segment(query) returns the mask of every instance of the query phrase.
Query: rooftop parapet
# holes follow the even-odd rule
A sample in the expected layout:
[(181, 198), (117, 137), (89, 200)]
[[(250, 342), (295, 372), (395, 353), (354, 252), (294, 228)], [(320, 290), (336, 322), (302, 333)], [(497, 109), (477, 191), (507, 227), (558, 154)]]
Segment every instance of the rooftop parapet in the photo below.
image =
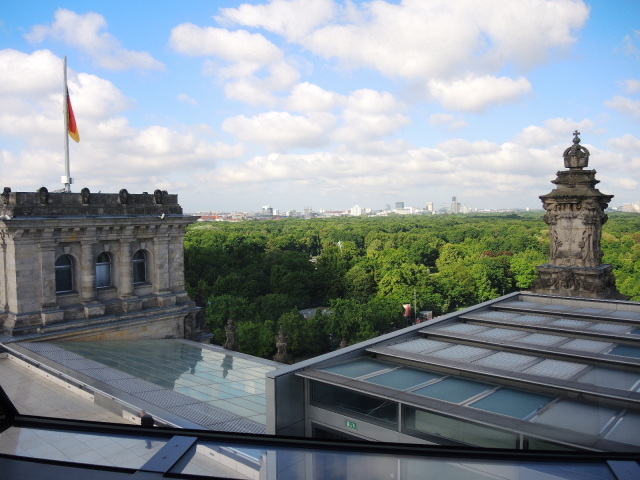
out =
[(124, 188), (118, 193), (91, 193), (88, 188), (83, 188), (80, 193), (67, 193), (49, 192), (46, 187), (41, 187), (37, 192), (12, 192), (9, 187), (5, 187), (0, 196), (0, 218), (7, 220), (18, 217), (104, 216), (119, 216), (164, 215), (182, 215), (182, 208), (178, 203), (178, 195), (157, 189), (151, 194), (145, 192), (141, 194), (131, 194)]

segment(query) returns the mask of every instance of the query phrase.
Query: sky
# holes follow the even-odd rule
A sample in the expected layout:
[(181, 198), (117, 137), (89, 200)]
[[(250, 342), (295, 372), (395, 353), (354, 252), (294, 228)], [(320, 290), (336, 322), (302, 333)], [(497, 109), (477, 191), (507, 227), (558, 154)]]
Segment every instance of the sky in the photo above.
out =
[(0, 184), (16, 191), (57, 190), (64, 171), (63, 58), (67, 56), (67, 84), (81, 140), (69, 144), (72, 190), (152, 192), (157, 188), (177, 194), (184, 211), (258, 211), (267, 205), (279, 210), (344, 210), (354, 206), (377, 209), (400, 202), (419, 208), (449, 205), (454, 195), (460, 203), (477, 209), (541, 208), (539, 196), (552, 190), (556, 171), (564, 169), (562, 153), (571, 145), (575, 129), (591, 154), (589, 168), (596, 169), (601, 192), (614, 195), (612, 207), (640, 200), (640, 3), (636, 0), (371, 0), (172, 1), (23, 0), (0, 5)]

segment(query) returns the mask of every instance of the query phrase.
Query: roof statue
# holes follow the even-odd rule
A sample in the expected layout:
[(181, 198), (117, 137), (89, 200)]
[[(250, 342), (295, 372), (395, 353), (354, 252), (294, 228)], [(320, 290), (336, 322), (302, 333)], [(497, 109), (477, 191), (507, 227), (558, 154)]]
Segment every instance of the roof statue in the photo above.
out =
[(580, 144), (579, 132), (575, 130), (574, 134), (573, 145), (564, 151), (564, 165), (568, 170), (559, 171), (555, 180), (551, 181), (557, 186), (553, 191), (540, 197), (546, 212), (543, 220), (549, 225), (550, 237), (550, 249), (548, 263), (538, 267), (538, 277), (531, 291), (537, 293), (592, 298), (625, 298), (617, 290), (612, 266), (602, 263), (603, 253), (601, 247), (602, 227), (609, 217), (604, 213), (613, 196), (601, 193), (595, 186), (600, 181), (595, 178), (596, 171), (587, 169), (590, 152)]

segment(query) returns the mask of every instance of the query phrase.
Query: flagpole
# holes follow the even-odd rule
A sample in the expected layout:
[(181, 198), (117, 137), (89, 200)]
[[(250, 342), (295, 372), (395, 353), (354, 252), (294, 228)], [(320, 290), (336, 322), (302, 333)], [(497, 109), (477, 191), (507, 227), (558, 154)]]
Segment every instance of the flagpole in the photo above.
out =
[(65, 55), (63, 69), (64, 73), (63, 90), (63, 107), (64, 129), (64, 140), (65, 162), (65, 175), (61, 179), (64, 186), (65, 193), (70, 193), (70, 185), (72, 182), (70, 175), (69, 148), (69, 119), (68, 98), (67, 75), (67, 59)]

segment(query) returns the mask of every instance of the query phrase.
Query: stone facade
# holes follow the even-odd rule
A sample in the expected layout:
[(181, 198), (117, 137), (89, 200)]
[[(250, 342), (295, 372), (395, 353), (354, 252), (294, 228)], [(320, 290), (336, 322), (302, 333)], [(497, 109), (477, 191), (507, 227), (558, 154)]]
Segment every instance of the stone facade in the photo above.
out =
[[(0, 197), (0, 270), (3, 274), (0, 289), (0, 318), (5, 334), (16, 336), (74, 330), (94, 330), (89, 336), (104, 336), (109, 329), (126, 330), (129, 337), (148, 338), (155, 336), (184, 336), (185, 329), (191, 330), (196, 307), (185, 292), (183, 248), (185, 229), (196, 218), (183, 215), (176, 196), (157, 190), (152, 194), (129, 194), (125, 189), (116, 194), (92, 194), (85, 187), (80, 194), (64, 193), (50, 193), (43, 187), (36, 193), (12, 192), (6, 187)], [(149, 330), (149, 322), (159, 324)]]
[(564, 296), (573, 296), (589, 298), (623, 298), (616, 288), (613, 267), (602, 263), (603, 253), (601, 247), (602, 226), (607, 220), (607, 216), (604, 212), (613, 196), (602, 194), (595, 186), (599, 181), (595, 178), (596, 170), (584, 170), (588, 165), (589, 151), (580, 144), (579, 132), (575, 131), (573, 145), (565, 150), (563, 157), (567, 170), (557, 172), (557, 178), (551, 182), (558, 186), (548, 194), (540, 196), (546, 212), (544, 218), (550, 229), (550, 250), (548, 263), (538, 267), (538, 278), (533, 287), (532, 292)]

